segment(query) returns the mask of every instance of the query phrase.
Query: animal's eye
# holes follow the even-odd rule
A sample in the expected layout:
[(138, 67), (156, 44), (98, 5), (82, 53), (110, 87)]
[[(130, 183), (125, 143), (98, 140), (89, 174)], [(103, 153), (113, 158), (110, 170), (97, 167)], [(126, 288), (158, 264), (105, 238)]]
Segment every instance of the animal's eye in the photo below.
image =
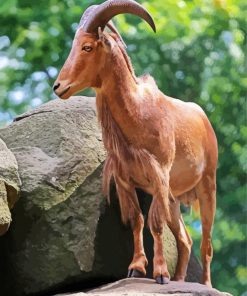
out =
[(83, 50), (87, 52), (91, 52), (93, 48), (90, 46), (83, 46), (82, 49)]

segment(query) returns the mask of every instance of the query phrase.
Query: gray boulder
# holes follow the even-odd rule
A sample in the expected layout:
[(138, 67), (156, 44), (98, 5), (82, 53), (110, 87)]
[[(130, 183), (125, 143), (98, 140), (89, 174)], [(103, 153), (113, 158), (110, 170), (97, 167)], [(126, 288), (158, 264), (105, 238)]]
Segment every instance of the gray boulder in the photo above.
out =
[[(128, 265), (131, 261), (133, 245), (130, 228), (122, 225), (120, 218), (119, 205), (113, 185), (111, 192), (111, 205), (107, 204), (101, 192), (101, 176), (102, 166), (105, 156), (101, 138), (101, 134), (96, 118), (95, 99), (86, 97), (73, 97), (67, 101), (54, 100), (16, 118), (15, 122), (9, 126), (0, 130), (0, 136), (17, 159), (20, 177), (22, 182), (20, 200), (13, 210), (13, 222), (7, 234), (0, 238), (0, 279), (1, 295), (30, 295), (38, 293), (55, 293), (61, 291), (87, 288), (125, 277)], [(175, 240), (170, 231), (166, 228), (166, 255), (170, 272), (174, 273), (177, 257), (177, 252)], [(189, 267), (188, 280), (198, 281), (202, 270), (193, 255)], [(150, 264), (152, 261), (152, 238), (147, 228), (144, 230), (144, 242)], [(151, 198), (143, 192), (139, 192), (143, 213), (147, 213)], [(152, 274), (152, 267), (149, 263), (148, 276)]]
[(176, 282), (172, 281), (166, 285), (159, 285), (154, 282), (154, 280), (133, 278), (131, 279), (125, 279), (109, 284), (103, 286), (99, 288), (90, 290), (85, 293), (74, 293), (60, 294), (55, 296), (101, 296), (105, 295), (110, 296), (165, 296), (169, 295), (178, 296), (232, 296), (228, 293), (220, 292), (216, 289), (208, 288), (207, 286), (196, 283), (180, 282)]

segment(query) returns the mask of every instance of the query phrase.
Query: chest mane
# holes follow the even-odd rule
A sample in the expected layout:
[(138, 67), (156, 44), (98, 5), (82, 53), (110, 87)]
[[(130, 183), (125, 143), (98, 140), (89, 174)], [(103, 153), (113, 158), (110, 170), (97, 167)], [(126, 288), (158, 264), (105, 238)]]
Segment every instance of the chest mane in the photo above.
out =
[(131, 158), (131, 146), (128, 142), (122, 131), (115, 121), (105, 99), (103, 99), (105, 98), (101, 99), (100, 106), (98, 106), (98, 118), (101, 124), (103, 141), (105, 147), (108, 153), (109, 154), (113, 155), (119, 159), (127, 160)]

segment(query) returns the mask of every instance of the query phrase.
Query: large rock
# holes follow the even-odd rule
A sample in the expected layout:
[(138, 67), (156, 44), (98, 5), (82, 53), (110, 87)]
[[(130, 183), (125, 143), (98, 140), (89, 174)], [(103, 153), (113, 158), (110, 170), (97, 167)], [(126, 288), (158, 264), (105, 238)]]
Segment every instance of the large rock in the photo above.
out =
[(13, 153), (8, 149), (6, 145), (0, 137), (0, 235), (3, 235), (8, 229), (11, 222), (11, 216), (10, 209), (12, 209), (19, 197), (19, 191), (20, 181), (18, 173), (18, 167), (17, 162)]
[[(102, 163), (105, 157), (105, 153), (102, 145), (101, 134), (97, 123), (94, 98), (80, 97), (72, 97), (69, 101), (55, 100), (47, 103), (33, 111), (18, 117), (14, 123), (0, 131), (0, 136), (15, 155), (17, 160), (22, 183), (20, 200), (13, 210), (13, 222), (8, 233), (0, 239), (0, 294), (13, 296), (28, 295), (39, 292), (49, 293), (90, 287), (125, 277), (128, 265), (132, 256), (132, 234), (129, 227), (123, 226), (120, 219), (119, 205), (113, 185), (111, 197), (111, 206), (107, 205), (101, 193), (101, 179)], [(176, 265), (177, 255), (176, 243), (170, 231), (166, 229), (165, 237), (166, 255), (170, 272), (173, 274)], [(193, 256), (189, 270), (189, 280), (198, 281), (202, 270)], [(152, 263), (152, 238), (146, 227), (143, 236), (149, 262)], [(142, 192), (138, 192), (144, 213), (147, 213), (151, 198)], [(148, 275), (152, 276), (151, 264), (149, 264)]]
[(207, 286), (196, 283), (192, 283), (172, 282), (166, 285), (160, 285), (156, 284), (153, 280), (147, 279), (124, 279), (111, 284), (105, 285), (99, 288), (91, 290), (86, 293), (76, 293), (60, 294), (56, 296), (105, 296), (103, 295), (112, 296), (166, 296), (170, 295), (177, 296), (232, 296), (228, 293), (220, 292), (216, 289), (208, 288)]

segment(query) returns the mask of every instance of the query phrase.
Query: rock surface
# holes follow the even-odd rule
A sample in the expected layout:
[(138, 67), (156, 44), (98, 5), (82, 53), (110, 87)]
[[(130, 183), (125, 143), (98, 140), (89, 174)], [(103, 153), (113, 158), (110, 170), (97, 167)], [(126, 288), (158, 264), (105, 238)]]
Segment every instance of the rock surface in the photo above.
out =
[(8, 149), (6, 145), (0, 137), (0, 235), (3, 235), (8, 229), (11, 222), (11, 217), (10, 208), (11, 210), (18, 199), (20, 181), (18, 173), (18, 167), (16, 159), (13, 153)]
[[(83, 289), (95, 286), (125, 277), (132, 255), (132, 234), (129, 227), (123, 226), (120, 219), (119, 205), (116, 196), (114, 185), (111, 194), (111, 206), (107, 205), (101, 193), (101, 179), (102, 163), (105, 157), (105, 153), (102, 145), (101, 134), (97, 123), (94, 98), (80, 97), (73, 97), (67, 101), (57, 100), (51, 101), (33, 111), (19, 116), (13, 124), (0, 130), (0, 136), (15, 156), (17, 160), (22, 183), (20, 200), (13, 210), (13, 222), (7, 234), (0, 238), (0, 279), (1, 295), (9, 295), (13, 296), (38, 294), (42, 296), (75, 289)], [(166, 255), (169, 269), (172, 275), (176, 266), (177, 254), (176, 243), (170, 231), (166, 229), (165, 237)], [(188, 280), (198, 281), (202, 270), (193, 256), (188, 271)], [(147, 228), (144, 230), (144, 242), (149, 262), (152, 263), (152, 238)], [(146, 214), (151, 198), (143, 193), (139, 192), (142, 209)], [(148, 276), (152, 274), (152, 267), (149, 263)]]
[(206, 287), (205, 285), (197, 284), (199, 283), (177, 282), (172, 281), (166, 285), (160, 285), (156, 284), (153, 280), (149, 279), (124, 279), (113, 283), (108, 284), (96, 289), (90, 290), (85, 293), (81, 292), (75, 293), (60, 294), (55, 296), (87, 296), (85, 295), (94, 296), (99, 296), (103, 295), (114, 296), (112, 295), (121, 296), (164, 296), (166, 295), (181, 296), (230, 296), (230, 294), (218, 291), (218, 290)]

